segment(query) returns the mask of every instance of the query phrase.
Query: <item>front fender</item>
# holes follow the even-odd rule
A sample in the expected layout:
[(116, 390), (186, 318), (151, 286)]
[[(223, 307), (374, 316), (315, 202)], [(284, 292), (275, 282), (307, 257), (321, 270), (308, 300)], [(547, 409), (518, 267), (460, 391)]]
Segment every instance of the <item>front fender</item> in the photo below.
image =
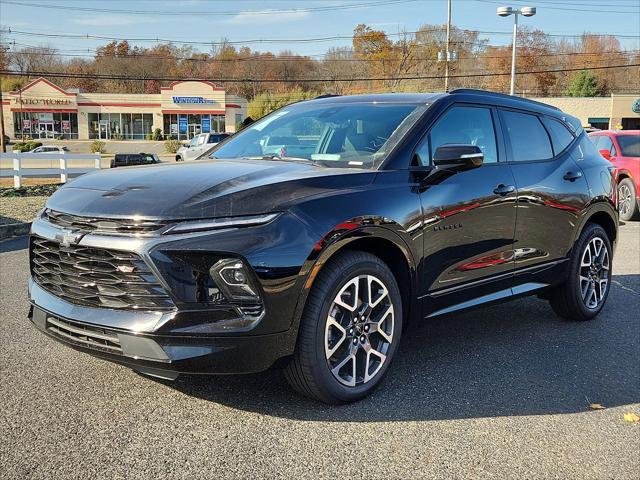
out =
[[(397, 223), (385, 218), (373, 216), (361, 216), (354, 218), (348, 219), (335, 225), (331, 230), (324, 234), (316, 244), (306, 260), (300, 273), (300, 293), (296, 307), (292, 327), (297, 330), (309, 293), (318, 275), (326, 263), (339, 252), (360, 240), (367, 239), (374, 239), (378, 241), (391, 243), (400, 250), (407, 264), (410, 276), (409, 299), (414, 299), (417, 279), (417, 267), (414, 254), (410, 248), (411, 240), (410, 235)], [(418, 307), (412, 304), (410, 310)]]

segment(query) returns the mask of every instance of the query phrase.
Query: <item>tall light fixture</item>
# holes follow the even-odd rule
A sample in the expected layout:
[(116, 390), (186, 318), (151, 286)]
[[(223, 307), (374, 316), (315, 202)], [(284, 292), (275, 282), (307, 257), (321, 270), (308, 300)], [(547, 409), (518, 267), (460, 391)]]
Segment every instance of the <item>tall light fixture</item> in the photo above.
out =
[(511, 78), (510, 94), (514, 96), (515, 90), (515, 82), (516, 60), (516, 46), (518, 22), (518, 15), (522, 15), (526, 17), (530, 17), (536, 15), (536, 7), (523, 7), (519, 9), (508, 6), (497, 7), (497, 16), (506, 17), (514, 14), (513, 40), (512, 53)]

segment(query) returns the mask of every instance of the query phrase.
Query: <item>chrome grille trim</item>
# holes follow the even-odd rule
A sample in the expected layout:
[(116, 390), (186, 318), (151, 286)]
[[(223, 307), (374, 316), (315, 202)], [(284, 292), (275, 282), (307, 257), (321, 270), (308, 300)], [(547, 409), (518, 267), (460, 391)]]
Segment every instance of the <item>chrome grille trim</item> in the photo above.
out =
[(30, 248), (31, 252), (31, 272), (36, 283), (54, 295), (70, 303), (86, 306), (124, 310), (136, 310), (167, 311), (176, 308), (171, 299), (153, 272), (137, 253), (76, 245), (65, 246), (55, 241), (32, 235)]
[(49, 209), (45, 209), (41, 217), (52, 224), (62, 228), (69, 229), (82, 233), (99, 232), (109, 234), (155, 234), (162, 230), (171, 223), (167, 221), (144, 219), (126, 219), (108, 218), (88, 217), (75, 215), (64, 213)]
[(116, 334), (112, 333), (105, 329), (97, 327), (90, 327), (65, 321), (61, 319), (48, 316), (46, 322), (46, 329), (51, 334), (80, 345), (94, 349), (106, 351), (122, 355), (123, 351), (118, 338)]

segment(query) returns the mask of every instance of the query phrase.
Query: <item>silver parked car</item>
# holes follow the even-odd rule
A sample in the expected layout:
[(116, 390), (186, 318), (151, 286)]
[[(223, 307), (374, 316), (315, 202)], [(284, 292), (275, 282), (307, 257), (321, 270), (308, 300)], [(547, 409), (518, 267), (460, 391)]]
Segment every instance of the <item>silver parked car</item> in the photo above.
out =
[(218, 133), (212, 132), (210, 133), (204, 133), (197, 135), (191, 139), (190, 143), (183, 145), (176, 153), (176, 161), (189, 161), (198, 159), (202, 154), (206, 152), (218, 143), (230, 136), (226, 133)]

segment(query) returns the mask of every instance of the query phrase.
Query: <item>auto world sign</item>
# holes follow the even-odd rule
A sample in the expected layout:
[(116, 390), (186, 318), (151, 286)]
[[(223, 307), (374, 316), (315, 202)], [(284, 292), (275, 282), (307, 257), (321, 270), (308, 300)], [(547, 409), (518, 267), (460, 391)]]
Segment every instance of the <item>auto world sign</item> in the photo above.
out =
[(173, 96), (172, 99), (174, 104), (211, 104), (215, 103), (214, 100), (208, 99), (203, 98), (205, 97), (197, 96)]

